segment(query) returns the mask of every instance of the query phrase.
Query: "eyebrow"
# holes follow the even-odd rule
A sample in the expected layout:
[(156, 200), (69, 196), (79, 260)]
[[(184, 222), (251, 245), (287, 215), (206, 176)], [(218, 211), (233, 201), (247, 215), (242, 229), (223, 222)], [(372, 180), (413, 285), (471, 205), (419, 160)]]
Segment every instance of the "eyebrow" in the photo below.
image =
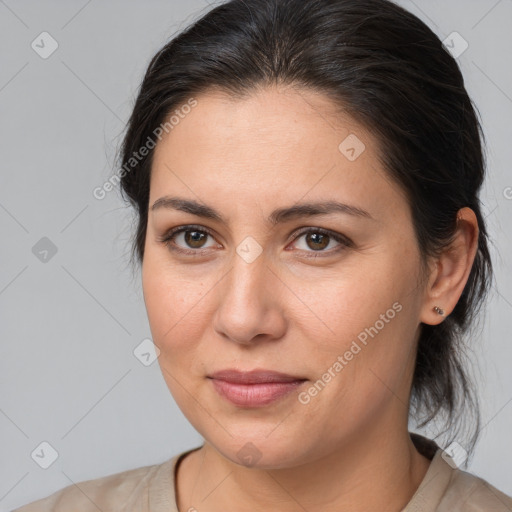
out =
[[(308, 217), (338, 213), (374, 220), (370, 213), (365, 210), (355, 206), (346, 204), (336, 201), (326, 201), (324, 202), (309, 202), (296, 204), (290, 207), (280, 208), (275, 210), (269, 215), (268, 222), (274, 225), (295, 219), (301, 217)], [(227, 224), (223, 216), (213, 208), (194, 200), (165, 196), (156, 200), (151, 207), (152, 212), (162, 208), (181, 211), (192, 214), (196, 216), (212, 220)]]

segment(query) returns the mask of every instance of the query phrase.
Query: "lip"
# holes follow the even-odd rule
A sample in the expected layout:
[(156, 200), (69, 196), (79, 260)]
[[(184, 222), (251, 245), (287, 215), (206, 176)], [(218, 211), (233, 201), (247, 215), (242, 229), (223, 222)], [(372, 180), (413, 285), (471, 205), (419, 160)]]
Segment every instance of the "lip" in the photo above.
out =
[(269, 370), (259, 370), (242, 371), (231, 369), (216, 372), (208, 376), (217, 392), (223, 397), (235, 405), (242, 407), (261, 407), (272, 403), (287, 396), (307, 379)]
[(249, 384), (272, 383), (286, 383), (307, 380), (304, 378), (290, 375), (283, 373), (270, 370), (258, 369), (243, 371), (232, 369), (228, 369), (216, 372), (209, 376), (211, 378), (237, 384)]

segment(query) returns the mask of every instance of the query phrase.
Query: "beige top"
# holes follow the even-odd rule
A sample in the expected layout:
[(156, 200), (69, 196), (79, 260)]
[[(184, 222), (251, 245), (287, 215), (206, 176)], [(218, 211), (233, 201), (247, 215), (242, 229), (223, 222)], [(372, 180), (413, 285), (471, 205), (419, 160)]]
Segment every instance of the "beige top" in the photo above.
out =
[[(175, 489), (175, 471), (180, 460), (196, 448), (182, 453), (162, 463), (129, 470), (108, 476), (71, 485), (44, 499), (36, 501), (17, 509), (11, 512), (95, 512), (99, 510), (107, 512), (179, 512), (176, 504)], [(481, 478), (459, 469), (455, 469), (442, 458), (443, 451), (435, 442), (411, 432), (411, 437), (419, 452), (432, 461), (422, 482), (403, 512), (512, 512), (512, 498), (504, 494)]]

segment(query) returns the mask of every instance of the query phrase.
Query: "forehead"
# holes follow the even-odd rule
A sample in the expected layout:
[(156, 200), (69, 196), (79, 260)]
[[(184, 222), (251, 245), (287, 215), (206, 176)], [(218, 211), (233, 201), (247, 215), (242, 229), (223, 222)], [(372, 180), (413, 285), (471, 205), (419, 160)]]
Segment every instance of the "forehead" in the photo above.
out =
[[(269, 149), (273, 147), (284, 150), (288, 144), (292, 145), (301, 142), (301, 147), (292, 149), (305, 150), (313, 145), (329, 147), (337, 149), (342, 137), (354, 132), (364, 143), (371, 154), (377, 145), (377, 141), (367, 130), (327, 96), (307, 89), (288, 86), (260, 88), (247, 93), (243, 97), (233, 96), (223, 91), (212, 89), (194, 97), (196, 105), (178, 118), (176, 115), (172, 116), (174, 125), (158, 146), (157, 153), (162, 148), (192, 142), (195, 146), (210, 147), (223, 143), (221, 147), (232, 149), (232, 146), (265, 146)], [(174, 112), (179, 112), (185, 103), (176, 107)]]
[(340, 109), (328, 98), (315, 92), (287, 87), (261, 89), (243, 98), (235, 98), (219, 91), (210, 91), (194, 97), (197, 105), (180, 116), (179, 121), (157, 144), (153, 160), (150, 195), (153, 202), (160, 194), (185, 195), (198, 198), (208, 197), (210, 203), (217, 198), (222, 201), (258, 203), (298, 201), (302, 198), (346, 200), (347, 204), (361, 201), (372, 206), (374, 211), (401, 193), (390, 182), (377, 157), (378, 143), (368, 131)]

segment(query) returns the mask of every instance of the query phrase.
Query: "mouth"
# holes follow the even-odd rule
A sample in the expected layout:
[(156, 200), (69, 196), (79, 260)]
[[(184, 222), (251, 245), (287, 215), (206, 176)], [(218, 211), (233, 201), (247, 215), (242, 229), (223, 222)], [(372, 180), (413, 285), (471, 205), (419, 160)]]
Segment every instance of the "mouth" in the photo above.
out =
[(237, 406), (251, 408), (265, 406), (284, 398), (304, 383), (307, 379), (269, 370), (260, 370), (242, 371), (229, 369), (213, 373), (214, 374), (207, 376), (211, 381), (214, 388), (220, 396)]

